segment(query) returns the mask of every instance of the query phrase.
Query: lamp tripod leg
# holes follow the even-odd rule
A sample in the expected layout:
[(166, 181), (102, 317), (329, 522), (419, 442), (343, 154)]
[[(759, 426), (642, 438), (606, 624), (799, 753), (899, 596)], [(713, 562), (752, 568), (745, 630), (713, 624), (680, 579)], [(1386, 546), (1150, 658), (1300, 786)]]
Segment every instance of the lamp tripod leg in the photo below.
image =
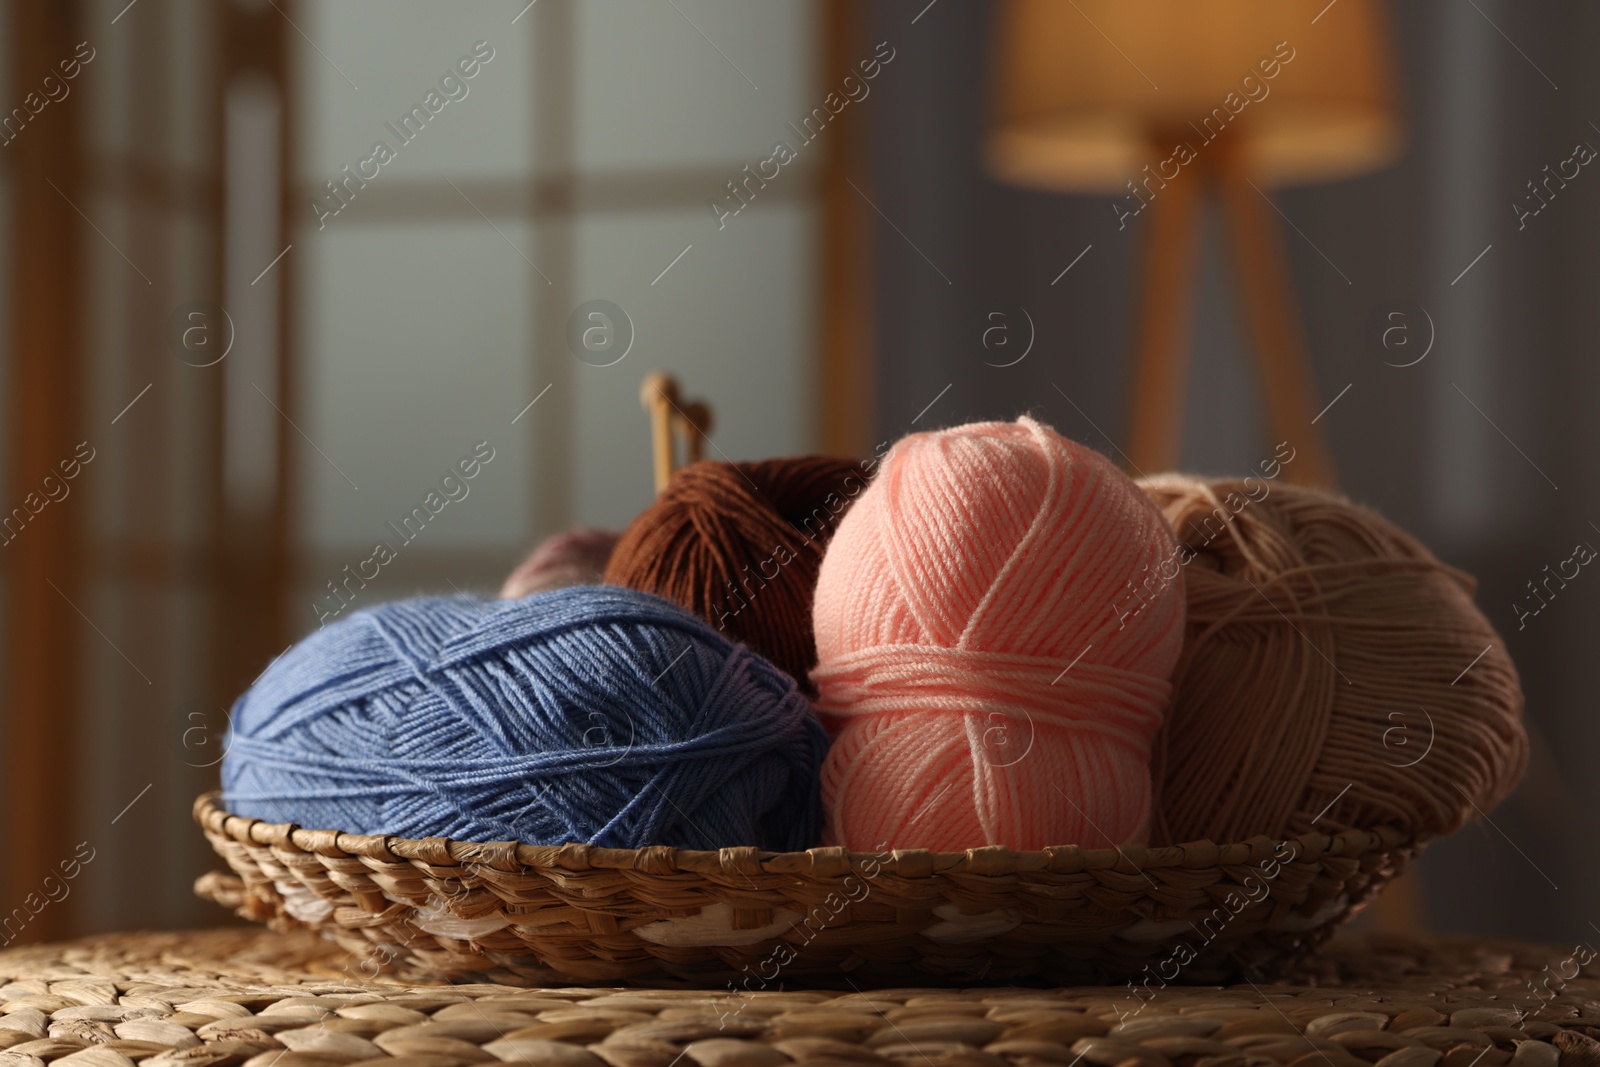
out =
[(1252, 334), (1273, 438), (1288, 442), (1296, 449), (1296, 462), (1284, 469), (1287, 480), (1305, 486), (1332, 489), (1337, 483), (1331, 455), (1320, 428), (1312, 421), (1318, 417), (1315, 386), (1280, 228), (1261, 192), (1250, 181), (1237, 156), (1229, 152), (1219, 161), (1218, 176), (1245, 314)]
[(1203, 180), (1199, 174), (1183, 174), (1163, 187), (1151, 201), (1141, 294), (1139, 298), (1131, 428), (1128, 460), (1136, 476), (1172, 469), (1179, 459), (1187, 379), (1188, 348)]

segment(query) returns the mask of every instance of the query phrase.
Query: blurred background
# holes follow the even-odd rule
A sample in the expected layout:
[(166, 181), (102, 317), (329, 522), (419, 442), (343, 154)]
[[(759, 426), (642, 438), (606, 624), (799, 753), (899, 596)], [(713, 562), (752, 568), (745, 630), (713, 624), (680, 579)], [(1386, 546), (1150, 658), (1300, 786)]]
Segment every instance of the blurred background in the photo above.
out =
[[(1530, 581), (1600, 535), (1596, 335), (1600, 321), (1600, 180), (1583, 172), (1600, 139), (1600, 8), (1500, 0), (1418, 0), (1388, 9), (1356, 0), (1281, 5), (1295, 56), (1251, 115), (1277, 114), (1301, 155), (1281, 175), (1195, 130), (1217, 182), (1126, 187), (1171, 154), (1161, 102), (1252, 71), (1204, 72), (1181, 57), (1218, 53), (1152, 18), (1112, 25), (1106, 2), (1051, 1), (1050, 59), (1082, 85), (1031, 70), (997, 3), (969, 0), (6, 0), (0, 4), (0, 358), (1, 726), (0, 913), (17, 905), (82, 841), (95, 851), (66, 898), (31, 921), (22, 939), (223, 922), (189, 887), (214, 862), (188, 814), (195, 795), (214, 785), (228, 705), (271, 659), (330, 612), (420, 592), (492, 591), (536, 540), (573, 523), (622, 527), (652, 495), (642, 376), (663, 367), (717, 413), (708, 456), (742, 459), (820, 450), (863, 456), (904, 431), (1029, 411), (1132, 466), (1129, 450), (1209, 474), (1245, 473), (1271, 454), (1288, 410), (1339, 482), (1481, 579), (1480, 600), (1522, 670), (1535, 749), (1529, 775), (1512, 801), (1429, 852), (1391, 924), (1573, 943), (1600, 930), (1600, 858), (1582, 845), (1596, 803), (1593, 647), (1600, 634), (1600, 582), (1575, 581), (1534, 618), (1518, 618)], [(1061, 105), (1060, 94), (1152, 135), (1132, 148), (1060, 143), (1008, 168), (995, 152), (1003, 122)], [(1292, 74), (1352, 70), (1374, 125), (1344, 147), (1290, 110)], [(391, 533), (476, 448), (482, 471), (409, 541)], [(1171, 442), (1136, 443), (1135, 398), (1182, 429)], [(376, 579), (348, 581), (380, 540), (401, 546)]]

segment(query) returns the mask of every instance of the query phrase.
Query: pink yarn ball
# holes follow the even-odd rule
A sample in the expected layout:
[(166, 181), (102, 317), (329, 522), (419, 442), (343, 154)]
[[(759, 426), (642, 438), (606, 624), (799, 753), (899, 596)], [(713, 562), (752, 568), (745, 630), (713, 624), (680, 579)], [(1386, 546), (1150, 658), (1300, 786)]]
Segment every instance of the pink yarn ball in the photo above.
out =
[(1155, 504), (1105, 458), (1026, 416), (1013, 423), (978, 423), (906, 437), (893, 447), (874, 481), (842, 521), (823, 561), (813, 604), (820, 708), (837, 734), (821, 778), (831, 841), (858, 852), (889, 847), (958, 851), (990, 844), (1025, 850), (1072, 844), (1096, 848), (1144, 840), (1152, 812), (1151, 746), (1163, 718), (1183, 637), (1184, 597), (1176, 540)]
[(540, 543), (526, 560), (506, 579), (500, 592), (501, 598), (518, 598), (537, 592), (577, 585), (601, 584), (606, 567), (621, 535), (608, 530), (579, 527), (553, 534)]

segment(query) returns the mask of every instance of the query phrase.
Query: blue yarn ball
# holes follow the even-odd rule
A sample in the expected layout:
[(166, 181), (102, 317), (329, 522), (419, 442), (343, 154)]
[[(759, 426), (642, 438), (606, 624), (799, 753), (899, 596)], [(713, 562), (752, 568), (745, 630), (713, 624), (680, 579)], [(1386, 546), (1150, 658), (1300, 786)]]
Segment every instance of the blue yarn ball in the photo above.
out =
[(222, 775), (226, 809), (242, 816), (356, 833), (553, 844), (579, 842), (622, 849), (664, 845), (698, 849), (749, 845), (780, 852), (814, 846), (821, 824), (818, 775), (828, 738), (792, 677), (681, 609), (655, 596), (618, 587), (580, 586), (505, 602), (462, 597), (403, 600), (361, 611), (315, 632), (276, 661), (236, 703)]

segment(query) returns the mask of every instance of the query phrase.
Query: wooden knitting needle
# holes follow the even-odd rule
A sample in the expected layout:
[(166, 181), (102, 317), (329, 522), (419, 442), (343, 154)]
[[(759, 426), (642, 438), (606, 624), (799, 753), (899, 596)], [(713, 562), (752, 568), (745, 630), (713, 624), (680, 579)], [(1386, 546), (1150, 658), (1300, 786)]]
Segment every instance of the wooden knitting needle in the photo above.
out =
[(658, 494), (664, 490), (670, 480), (674, 465), (673, 427), (675, 419), (678, 396), (677, 384), (671, 377), (659, 372), (646, 375), (641, 388), (641, 402), (651, 419), (653, 463), (655, 488)]
[(703, 458), (703, 443), (708, 435), (713, 423), (711, 411), (707, 404), (697, 401), (683, 404), (680, 411), (675, 412), (674, 425), (684, 440), (688, 462), (693, 463)]

